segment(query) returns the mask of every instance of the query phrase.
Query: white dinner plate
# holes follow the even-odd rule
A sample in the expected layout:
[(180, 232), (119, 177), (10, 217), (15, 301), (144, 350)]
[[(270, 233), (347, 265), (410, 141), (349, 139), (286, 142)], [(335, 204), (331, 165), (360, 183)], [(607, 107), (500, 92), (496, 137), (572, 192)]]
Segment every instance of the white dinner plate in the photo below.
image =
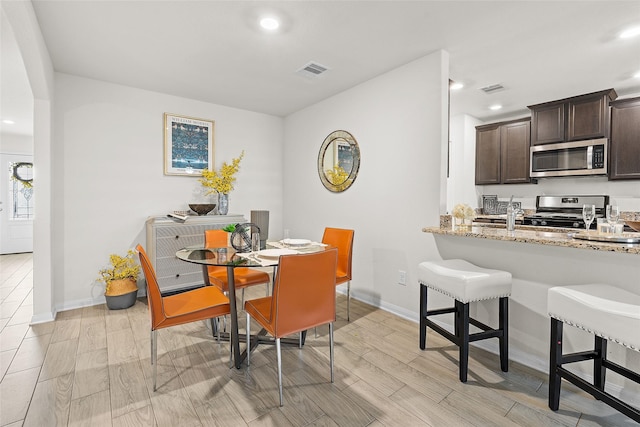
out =
[(304, 246), (308, 245), (312, 243), (310, 240), (306, 239), (283, 239), (282, 242), (283, 244), (291, 246)]
[(276, 259), (280, 257), (282, 255), (286, 255), (297, 254), (298, 252), (294, 250), (288, 249), (266, 249), (258, 252), (257, 255), (262, 258), (271, 259)]

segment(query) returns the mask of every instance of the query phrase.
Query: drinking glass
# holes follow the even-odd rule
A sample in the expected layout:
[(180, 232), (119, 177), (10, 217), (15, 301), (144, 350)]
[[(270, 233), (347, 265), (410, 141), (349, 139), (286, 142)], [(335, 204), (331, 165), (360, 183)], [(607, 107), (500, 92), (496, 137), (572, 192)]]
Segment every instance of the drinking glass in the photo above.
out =
[(259, 232), (255, 232), (251, 234), (251, 251), (254, 252), (258, 252), (261, 250), (260, 245), (261, 241), (260, 240), (260, 234)]
[(585, 223), (585, 227), (588, 234), (591, 225), (594, 220), (595, 216), (595, 205), (585, 205), (587, 204), (583, 205), (583, 218)]
[(618, 206), (614, 205), (607, 205), (606, 212), (606, 217), (611, 226), (615, 225), (619, 219), (620, 215), (619, 209)]
[(288, 247), (288, 242), (289, 244), (290, 238), (289, 229), (285, 229), (284, 232), (283, 241), (282, 239), (282, 244), (284, 247)]

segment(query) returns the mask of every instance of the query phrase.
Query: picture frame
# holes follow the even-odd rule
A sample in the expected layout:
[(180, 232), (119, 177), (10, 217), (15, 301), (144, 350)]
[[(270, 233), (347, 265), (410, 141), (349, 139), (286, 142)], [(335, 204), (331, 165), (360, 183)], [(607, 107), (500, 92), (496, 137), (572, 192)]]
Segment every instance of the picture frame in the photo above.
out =
[(202, 170), (206, 168), (212, 170), (214, 162), (214, 121), (168, 113), (164, 113), (164, 175), (202, 176)]

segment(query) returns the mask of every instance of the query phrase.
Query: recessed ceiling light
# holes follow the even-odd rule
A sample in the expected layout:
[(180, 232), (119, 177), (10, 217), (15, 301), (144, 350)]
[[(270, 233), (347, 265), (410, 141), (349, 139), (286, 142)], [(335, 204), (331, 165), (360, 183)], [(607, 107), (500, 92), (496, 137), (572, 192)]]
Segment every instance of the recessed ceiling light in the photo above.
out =
[(502, 108), (502, 105), (496, 104), (497, 105), (493, 105), (489, 107), (489, 109), (494, 111), (499, 110)]
[(261, 27), (267, 30), (272, 31), (278, 28), (279, 26), (279, 21), (272, 17), (265, 17), (260, 20), (260, 23)]
[(640, 71), (635, 74), (634, 75), (633, 77), (636, 78), (640, 78)]
[(15, 124), (15, 121), (7, 119), (1, 121), (4, 123), (7, 124)]
[(450, 89), (453, 90), (458, 90), (463, 88), (464, 86), (464, 84), (460, 82), (452, 82), (450, 86)]
[(640, 35), (640, 26), (638, 27), (630, 28), (620, 33), (619, 37), (623, 39), (630, 38)]

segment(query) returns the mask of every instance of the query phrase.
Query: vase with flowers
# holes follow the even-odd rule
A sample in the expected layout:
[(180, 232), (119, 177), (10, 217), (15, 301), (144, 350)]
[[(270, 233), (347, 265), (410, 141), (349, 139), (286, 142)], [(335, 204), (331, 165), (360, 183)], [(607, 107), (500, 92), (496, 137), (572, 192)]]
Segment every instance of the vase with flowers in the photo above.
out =
[(240, 163), (245, 154), (243, 149), (239, 157), (232, 159), (231, 164), (224, 162), (218, 171), (205, 169), (202, 172), (202, 177), (198, 180), (206, 189), (205, 193), (209, 194), (218, 193), (218, 214), (225, 215), (228, 213), (228, 195), (234, 188), (233, 184), (236, 180), (235, 174), (239, 171)]
[(452, 215), (455, 221), (455, 226), (460, 227), (467, 228), (471, 226), (472, 221), (475, 217), (475, 212), (473, 208), (466, 204), (458, 204), (453, 208)]

